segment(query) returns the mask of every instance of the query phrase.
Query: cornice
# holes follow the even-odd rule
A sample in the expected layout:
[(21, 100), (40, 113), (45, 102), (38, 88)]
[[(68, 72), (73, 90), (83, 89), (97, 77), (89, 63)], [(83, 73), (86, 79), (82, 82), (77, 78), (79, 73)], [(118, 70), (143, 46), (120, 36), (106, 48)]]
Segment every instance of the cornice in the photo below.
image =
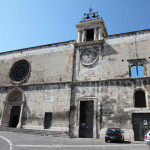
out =
[(101, 18), (97, 19), (96, 19), (84, 21), (78, 22), (80, 23), (76, 25), (77, 29), (79, 27), (87, 26), (88, 25), (102, 23), (103, 21), (103, 19)]
[(80, 47), (89, 46), (93, 45), (92, 46), (98, 45), (102, 45), (104, 42), (104, 40), (98, 40), (94, 41), (87, 41), (79, 43), (76, 42), (74, 45), (76, 47)]
[(101, 84), (102, 85), (107, 85), (116, 83), (117, 85), (121, 85), (121, 83), (125, 83), (128, 85), (126, 86), (131, 86), (130, 82), (131, 83), (137, 83), (143, 81), (143, 84), (150, 84), (150, 77), (146, 77), (142, 78), (124, 78), (114, 79), (98, 80), (93, 80), (85, 81), (87, 80), (78, 81), (74, 81), (58, 82), (49, 83), (37, 84), (22, 85), (16, 86), (0, 86), (0, 90), (2, 88), (18, 88), (23, 89), (21, 88), (25, 89), (29, 87), (35, 87), (42, 88), (43, 86), (56, 85), (63, 85), (65, 84), (76, 85), (84, 83), (96, 83), (96, 82)]
[(61, 42), (57, 43), (47, 44), (48, 45), (43, 45), (32, 47), (20, 49), (14, 50), (9, 51), (0, 53), (0, 57), (2, 55), (7, 55), (17, 53), (21, 53), (29, 51), (39, 50), (43, 48), (54, 47), (66, 45), (73, 44), (77, 41), (74, 40), (70, 40), (70, 41)]
[(146, 30), (142, 30), (129, 32), (124, 33), (116, 34), (105, 36), (105, 39), (109, 39), (121, 37), (125, 37), (130, 36), (143, 34), (148, 33), (150, 33), (150, 29), (144, 29)]

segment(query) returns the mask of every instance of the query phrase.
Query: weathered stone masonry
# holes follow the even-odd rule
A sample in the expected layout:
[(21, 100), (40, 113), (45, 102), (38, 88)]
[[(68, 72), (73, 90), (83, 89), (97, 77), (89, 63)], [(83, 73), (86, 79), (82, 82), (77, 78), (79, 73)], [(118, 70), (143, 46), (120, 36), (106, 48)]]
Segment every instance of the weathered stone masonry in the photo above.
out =
[[(76, 116), (78, 116), (78, 109), (79, 105), (78, 100), (83, 98), (87, 99), (91, 99), (91, 98), (95, 99), (97, 108), (96, 107), (95, 119), (96, 117), (95, 130), (95, 137), (98, 138), (103, 137), (107, 128), (110, 127), (118, 127), (124, 129), (126, 138), (126, 140), (130, 140), (133, 139), (134, 134), (133, 136), (132, 118), (132, 114), (136, 112), (146, 112), (150, 110), (149, 108), (135, 108), (134, 105), (134, 93), (136, 89), (140, 89), (144, 90), (148, 93), (150, 92), (149, 88), (150, 78), (145, 78), (147, 79), (141, 79), (135, 80), (131, 79), (115, 80), (99, 81), (76, 83), (73, 89), (74, 91), (73, 100), (71, 104), (71, 108), (73, 116), (71, 122), (73, 134), (78, 137), (78, 126), (80, 125), (75, 123), (79, 121), (73, 121), (80, 119)], [(146, 95), (146, 98), (149, 99), (149, 95)], [(148, 107), (149, 105), (149, 100), (148, 102)]]
[[(108, 127), (118, 127), (124, 130), (125, 134), (125, 140), (143, 140), (144, 131), (150, 128), (150, 107), (150, 58), (149, 54), (150, 50), (150, 30), (137, 31), (133, 32), (114, 35), (108, 35), (104, 22), (102, 18), (91, 20), (81, 22), (76, 26), (79, 32), (77, 41), (70, 41), (12, 51), (0, 53), (0, 122), (1, 126), (38, 129), (44, 129), (54, 131), (64, 131), (69, 132), (72, 137), (86, 137), (101, 138), (105, 136), (105, 132)], [(144, 76), (140, 77), (139, 72), (137, 77), (132, 77), (132, 69), (137, 69), (142, 68)], [(139, 123), (141, 128), (136, 128), (136, 124)], [(142, 97), (138, 92), (141, 92), (144, 96)], [(144, 125), (142, 118), (146, 122)], [(49, 114), (49, 118), (45, 116)], [(139, 136), (135, 134), (139, 132)], [(137, 118), (138, 122), (135, 121)]]

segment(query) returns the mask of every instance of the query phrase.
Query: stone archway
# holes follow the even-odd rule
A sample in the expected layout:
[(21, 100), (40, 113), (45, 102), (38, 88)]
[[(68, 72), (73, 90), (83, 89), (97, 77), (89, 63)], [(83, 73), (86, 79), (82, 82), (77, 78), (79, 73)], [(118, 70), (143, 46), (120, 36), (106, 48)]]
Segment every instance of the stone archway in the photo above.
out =
[(23, 92), (20, 88), (15, 88), (11, 90), (8, 94), (5, 101), (4, 102), (4, 107), (3, 111), (2, 118), (1, 126), (6, 127), (14, 127), (21, 128), (22, 124), (21, 125), (22, 119), (23, 108), (25, 100)]
[(146, 105), (145, 92), (142, 90), (137, 90), (135, 93), (135, 97), (134, 95), (135, 99), (134, 106), (137, 107), (141, 107), (139, 108), (143, 107), (146, 107)]
[(133, 95), (133, 101), (135, 109), (137, 107), (144, 107), (149, 108), (149, 105), (148, 92), (145, 88), (138, 87), (134, 90)]

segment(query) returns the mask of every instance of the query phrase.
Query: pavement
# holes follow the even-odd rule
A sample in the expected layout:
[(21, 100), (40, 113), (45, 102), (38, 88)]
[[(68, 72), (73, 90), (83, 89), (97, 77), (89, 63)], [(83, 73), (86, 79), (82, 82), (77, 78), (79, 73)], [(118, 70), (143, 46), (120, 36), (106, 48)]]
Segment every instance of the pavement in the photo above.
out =
[(32, 135), (21, 133), (16, 133), (4, 131), (0, 131), (0, 150), (150, 150), (148, 146), (146, 145), (144, 141), (133, 141), (135, 142), (126, 141), (123, 143), (105, 143), (103, 139), (77, 138), (67, 138), (47, 136)]

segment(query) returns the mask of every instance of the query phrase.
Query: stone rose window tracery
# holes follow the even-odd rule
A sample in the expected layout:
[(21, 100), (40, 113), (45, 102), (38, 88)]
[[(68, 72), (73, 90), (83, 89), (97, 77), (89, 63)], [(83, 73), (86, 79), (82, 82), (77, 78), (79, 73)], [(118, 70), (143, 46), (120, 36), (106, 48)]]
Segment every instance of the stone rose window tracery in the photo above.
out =
[(20, 60), (16, 62), (12, 67), (10, 71), (10, 77), (12, 81), (18, 82), (23, 81), (28, 77), (30, 70), (30, 65), (28, 61), (24, 60)]

